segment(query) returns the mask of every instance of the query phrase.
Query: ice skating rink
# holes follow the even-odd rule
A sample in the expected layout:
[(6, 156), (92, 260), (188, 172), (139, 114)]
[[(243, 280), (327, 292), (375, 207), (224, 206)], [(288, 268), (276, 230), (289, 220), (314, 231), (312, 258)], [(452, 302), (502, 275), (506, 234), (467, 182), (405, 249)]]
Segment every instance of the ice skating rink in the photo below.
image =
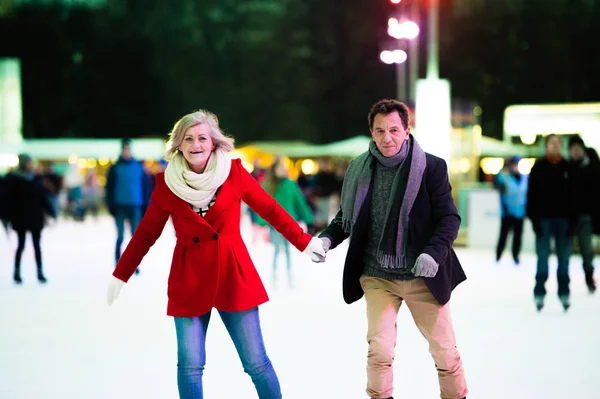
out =
[[(133, 277), (114, 306), (106, 306), (105, 291), (113, 265), (115, 229), (109, 217), (80, 223), (62, 220), (43, 231), (42, 240), (47, 285), (38, 285), (31, 242), (27, 243), (22, 263), (23, 286), (16, 286), (12, 283), (14, 236), (0, 236), (0, 399), (177, 399), (175, 330), (173, 320), (166, 316), (166, 285), (175, 234), (169, 226), (142, 263), (140, 275)], [(557, 300), (554, 274), (548, 284), (547, 305), (540, 314), (535, 311), (532, 296), (535, 262), (534, 254), (523, 254), (521, 267), (514, 267), (507, 252), (503, 263), (495, 264), (493, 252), (457, 249), (469, 279), (455, 290), (452, 303), (454, 325), (470, 391), (468, 399), (600, 399), (600, 295), (587, 295), (579, 256), (571, 258), (572, 307), (565, 315)], [(260, 309), (267, 351), (278, 373), (285, 399), (365, 399), (366, 322), (364, 301), (346, 306), (341, 297), (341, 278), (345, 245), (329, 253), (326, 264), (315, 264), (293, 249), (295, 288), (289, 289), (282, 257), (277, 287), (272, 284), (272, 247), (262, 242), (248, 247), (272, 299)], [(436, 372), (425, 341), (416, 328), (406, 307), (401, 308), (398, 323), (398, 342), (395, 367), (395, 399), (433, 399), (439, 397)], [(205, 399), (246, 399), (257, 398), (249, 377), (244, 373), (233, 346), (216, 312), (212, 317), (207, 340), (207, 363), (204, 376)], [(245, 221), (243, 232), (249, 243), (251, 231)], [(555, 258), (551, 258), (551, 270), (555, 270)]]

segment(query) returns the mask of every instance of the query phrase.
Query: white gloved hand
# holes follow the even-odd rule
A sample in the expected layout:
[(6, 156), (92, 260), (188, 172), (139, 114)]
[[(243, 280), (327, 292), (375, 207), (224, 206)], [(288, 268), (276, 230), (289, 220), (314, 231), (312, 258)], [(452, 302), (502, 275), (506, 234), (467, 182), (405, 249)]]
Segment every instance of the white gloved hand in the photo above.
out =
[(415, 276), (420, 277), (425, 277), (432, 278), (437, 274), (439, 266), (437, 262), (430, 255), (426, 253), (422, 253), (417, 258), (414, 266), (411, 271)]
[(110, 307), (113, 303), (118, 297), (122, 288), (125, 283), (121, 280), (111, 275), (111, 279), (109, 283), (107, 294), (107, 302)]
[(328, 237), (318, 237), (322, 240), (323, 244), (323, 248), (325, 251), (327, 253), (331, 247), (332, 242), (331, 241)]
[(306, 248), (302, 253), (309, 255), (312, 261), (316, 263), (320, 263), (325, 261), (325, 250), (323, 246), (323, 241), (317, 237), (313, 237)]

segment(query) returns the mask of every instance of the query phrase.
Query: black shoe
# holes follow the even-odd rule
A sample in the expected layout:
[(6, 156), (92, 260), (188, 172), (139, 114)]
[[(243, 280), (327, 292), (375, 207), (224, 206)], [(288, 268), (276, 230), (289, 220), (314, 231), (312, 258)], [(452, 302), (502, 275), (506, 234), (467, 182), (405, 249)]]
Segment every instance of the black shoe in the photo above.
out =
[(594, 278), (590, 275), (591, 276), (586, 276), (586, 286), (587, 284), (589, 294), (594, 294), (597, 288), (596, 285)]
[(15, 284), (22, 284), (22, 280), (20, 274), (14, 274), (13, 279)]
[(140, 272), (140, 270), (138, 269), (137, 270), (136, 268), (135, 273), (137, 276)]
[(515, 266), (519, 266), (520, 264), (519, 258), (513, 258)]
[(535, 296), (534, 299), (535, 304), (538, 312), (541, 311), (544, 306), (544, 296)]
[(41, 283), (46, 283), (47, 281), (47, 280), (43, 274), (42, 273), (38, 273), (38, 281)]
[(563, 307), (565, 312), (568, 310), (571, 304), (570, 305), (570, 300), (569, 295), (562, 295), (558, 297)]

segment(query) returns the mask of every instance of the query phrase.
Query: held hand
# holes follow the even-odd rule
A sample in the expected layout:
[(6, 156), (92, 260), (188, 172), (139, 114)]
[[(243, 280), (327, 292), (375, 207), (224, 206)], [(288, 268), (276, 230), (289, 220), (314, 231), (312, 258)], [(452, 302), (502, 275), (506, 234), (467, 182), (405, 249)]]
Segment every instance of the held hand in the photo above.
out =
[(323, 242), (320, 238), (313, 237), (306, 248), (302, 253), (309, 255), (312, 261), (316, 263), (320, 263), (324, 262), (326, 258), (325, 255), (325, 250), (323, 246)]
[(107, 302), (110, 307), (113, 303), (118, 297), (122, 288), (125, 283), (121, 280), (111, 275), (111, 279), (109, 283), (107, 294)]
[(414, 266), (411, 270), (415, 276), (420, 277), (425, 277), (432, 278), (437, 274), (439, 266), (435, 260), (427, 253), (421, 253), (418, 257)]

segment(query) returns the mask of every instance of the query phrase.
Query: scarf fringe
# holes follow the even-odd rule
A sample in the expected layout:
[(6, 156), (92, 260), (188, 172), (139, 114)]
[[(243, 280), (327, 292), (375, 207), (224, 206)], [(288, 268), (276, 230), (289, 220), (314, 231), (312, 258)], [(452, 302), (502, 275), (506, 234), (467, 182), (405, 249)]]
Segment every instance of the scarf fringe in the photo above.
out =
[(345, 218), (343, 218), (342, 221), (342, 227), (344, 232), (348, 234), (352, 235), (352, 227), (353, 225), (352, 220)]
[(377, 255), (377, 259), (379, 264), (384, 268), (398, 269), (403, 268), (407, 268), (406, 260), (406, 256), (403, 254), (399, 256), (389, 254), (385, 254), (382, 250), (378, 250)]

